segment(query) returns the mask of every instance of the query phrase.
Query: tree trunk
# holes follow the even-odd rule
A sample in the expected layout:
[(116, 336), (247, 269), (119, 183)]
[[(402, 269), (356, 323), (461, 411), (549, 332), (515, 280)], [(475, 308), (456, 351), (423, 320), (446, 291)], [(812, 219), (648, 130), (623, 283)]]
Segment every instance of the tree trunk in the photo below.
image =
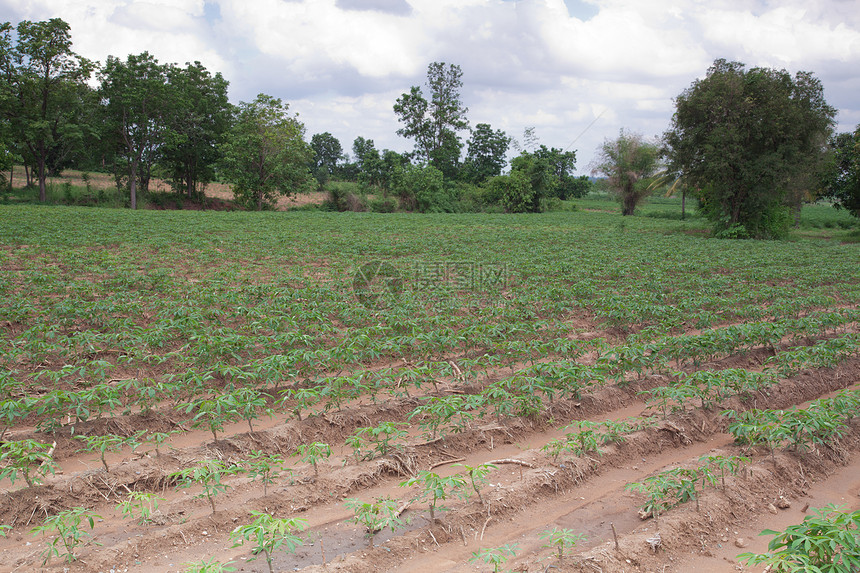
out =
[(135, 160), (130, 163), (129, 176), (129, 185), (130, 191), (131, 209), (135, 210), (137, 206), (137, 199), (136, 195), (137, 187), (137, 177), (136, 177), (138, 162)]
[(632, 216), (635, 211), (636, 202), (634, 197), (630, 194), (626, 194), (623, 199), (623, 203), (622, 216)]
[(9, 191), (11, 192), (13, 187), (14, 167), (14, 163), (10, 168), (10, 170)]
[(46, 202), (46, 183), (45, 160), (44, 155), (40, 155), (38, 162), (38, 168), (39, 196), (39, 201), (43, 203)]
[(682, 189), (682, 203), (681, 207), (682, 207), (681, 219), (684, 220), (685, 218), (685, 209), (686, 191)]

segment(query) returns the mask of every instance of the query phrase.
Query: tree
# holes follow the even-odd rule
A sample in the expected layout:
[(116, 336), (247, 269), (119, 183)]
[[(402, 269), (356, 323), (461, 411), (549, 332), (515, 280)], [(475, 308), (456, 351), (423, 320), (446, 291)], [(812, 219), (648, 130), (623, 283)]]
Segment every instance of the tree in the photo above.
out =
[(379, 152), (376, 148), (373, 140), (358, 136), (353, 143), (353, 153), (355, 158), (355, 162), (359, 170), (358, 181), (364, 185), (371, 186), (381, 186), (384, 181), (384, 164)]
[(605, 176), (612, 191), (616, 193), (622, 204), (622, 216), (634, 215), (636, 206), (653, 191), (652, 179), (660, 167), (659, 157), (660, 149), (657, 144), (646, 140), (639, 133), (627, 133), (622, 129), (615, 140), (605, 140), (599, 150), (592, 169), (592, 174), (600, 174)]
[(338, 139), (328, 132), (318, 134), (314, 134), (311, 139), (311, 147), (313, 151), (312, 172), (321, 188), (335, 171), (339, 162), (343, 159), (343, 150), (341, 144)]
[(516, 212), (540, 212), (542, 208), (542, 200), (554, 194), (559, 184), (559, 180), (554, 171), (554, 167), (550, 160), (545, 146), (541, 146), (535, 153), (524, 151), (511, 161), (511, 176), (521, 171), (529, 183), (531, 194), (530, 200), (523, 203), (524, 210), (513, 210), (510, 205), (506, 205), (509, 211)]
[(415, 140), (415, 152), (418, 160), (429, 162), (447, 177), (453, 177), (457, 170), (462, 144), (457, 132), (468, 128), (467, 112), (468, 108), (464, 107), (460, 95), (462, 71), (458, 65), (433, 62), (428, 67), (426, 85), (430, 93), (430, 102), (425, 98), (420, 87), (413, 86), (408, 94), (404, 93), (396, 101), (394, 109), (399, 121), (405, 126), (397, 130), (397, 134)]
[(221, 147), (223, 155), (222, 162), (224, 176), (233, 186), (233, 193), (238, 201), (261, 210), (265, 204), (271, 203), (277, 195), (287, 196), (312, 189), (312, 178), (307, 166), (311, 162), (312, 150), (303, 139), (305, 127), (296, 117), (288, 114), (288, 106), (279, 99), (261, 93), (253, 102), (239, 104), (234, 123), (225, 142)]
[(70, 140), (82, 138), (80, 106), (76, 104), (81, 94), (81, 88), (90, 77), (94, 67), (90, 61), (73, 53), (69, 25), (60, 18), (40, 22), (22, 21), (16, 26), (17, 42), (12, 46), (12, 26), (8, 22), (0, 25), (0, 70), (2, 81), (0, 101), (3, 116), (8, 120), (14, 137), (19, 142), (24, 161), (35, 166), (39, 189), (40, 202), (46, 200), (46, 183), (50, 154), (59, 146), (68, 144)]
[(556, 148), (548, 148), (544, 145), (540, 145), (540, 147), (534, 152), (537, 157), (545, 160), (551, 176), (555, 178), (554, 195), (560, 199), (565, 200), (569, 198), (581, 196), (582, 180), (574, 177), (575, 172), (576, 156), (575, 151), (566, 151)]
[(793, 78), (787, 71), (764, 68), (745, 69), (745, 64), (718, 59), (709, 69), (705, 78), (696, 81), (677, 98), (672, 127), (664, 136), (671, 171), (684, 177), (687, 184), (698, 190), (703, 213), (712, 221), (718, 236), (779, 237), (787, 231), (790, 221), (787, 199), (797, 202), (799, 194), (789, 192), (802, 186), (819, 164), (826, 140), (832, 129), (836, 110), (826, 103), (820, 81), (808, 72), (798, 72)]
[(131, 208), (136, 210), (138, 182), (144, 187), (148, 187), (149, 172), (165, 136), (167, 111), (174, 103), (167, 90), (167, 66), (160, 64), (148, 51), (138, 55), (129, 55), (125, 62), (110, 55), (101, 73), (101, 92), (109, 131), (116, 139), (117, 148), (121, 149), (127, 164)]
[(205, 185), (215, 178), (215, 167), (220, 157), (219, 148), (230, 125), (232, 108), (228, 100), (227, 92), (229, 84), (218, 72), (213, 77), (199, 61), (184, 68), (175, 65), (167, 66), (167, 76), (170, 88), (171, 112), (166, 118), (166, 129), (160, 163), (166, 170), (174, 191), (193, 199), (201, 195)]
[(473, 131), (467, 144), (467, 154), (463, 168), (463, 179), (473, 183), (480, 183), (492, 177), (500, 175), (507, 163), (506, 155), (511, 143), (511, 138), (506, 135), (504, 131), (498, 130), (493, 131), (491, 125), (484, 123), (478, 123)]
[(849, 132), (840, 133), (832, 138), (830, 144), (830, 156), (825, 177), (825, 196), (833, 199), (835, 207), (847, 209), (854, 217), (860, 217), (860, 125), (858, 125), (853, 134)]

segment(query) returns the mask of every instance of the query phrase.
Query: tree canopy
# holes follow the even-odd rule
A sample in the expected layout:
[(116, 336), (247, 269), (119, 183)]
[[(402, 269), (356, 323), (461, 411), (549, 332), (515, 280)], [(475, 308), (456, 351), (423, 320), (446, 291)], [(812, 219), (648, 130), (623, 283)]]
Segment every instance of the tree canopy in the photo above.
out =
[(798, 72), (793, 78), (787, 71), (764, 68), (746, 69), (744, 64), (719, 59), (710, 67), (705, 78), (696, 81), (677, 97), (671, 129), (664, 135), (671, 170), (683, 176), (688, 184), (697, 189), (703, 212), (714, 223), (716, 234), (725, 236), (778, 237), (786, 232), (790, 222), (788, 206), (789, 191), (804, 181), (820, 162), (826, 141), (833, 125), (835, 110), (825, 102), (821, 83), (810, 72)]
[(166, 132), (166, 115), (173, 100), (169, 97), (167, 87), (167, 66), (162, 65), (150, 54), (145, 52), (139, 55), (130, 55), (123, 61), (110, 55), (101, 74), (101, 92), (109, 133), (116, 141), (126, 161), (132, 210), (136, 208), (138, 183), (142, 182), (145, 187), (148, 180), (149, 166), (153, 163)]
[(305, 126), (294, 116), (289, 114), (287, 105), (279, 99), (261, 93), (253, 102), (240, 102), (230, 133), (222, 147), (223, 158), (222, 163), (224, 178), (232, 184), (235, 197), (241, 203), (253, 206), (259, 210), (273, 202), (277, 196), (285, 196), (312, 189), (312, 178), (308, 167), (313, 155), (311, 148), (303, 139)]
[(40, 200), (45, 201), (49, 158), (61, 147), (83, 139), (82, 112), (82, 98), (87, 89), (85, 83), (91, 76), (95, 64), (73, 52), (69, 24), (58, 18), (40, 22), (21, 21), (15, 29), (17, 37), (13, 43), (12, 34), (13, 28), (8, 22), (0, 25), (0, 98), (3, 115), (14, 133), (23, 159), (36, 167)]
[(653, 191), (654, 178), (661, 166), (659, 158), (660, 154), (660, 147), (657, 143), (648, 141), (640, 134), (626, 132), (622, 129), (616, 139), (604, 141), (593, 164), (592, 172), (606, 177), (611, 190), (616, 193), (622, 205), (622, 214), (626, 216), (633, 215), (638, 204)]
[(329, 132), (314, 134), (311, 139), (311, 146), (314, 155), (312, 173), (321, 187), (332, 175), (336, 171), (338, 164), (343, 158), (343, 149), (340, 141)]
[(501, 130), (493, 130), (489, 124), (479, 122), (472, 131), (467, 146), (467, 153), (463, 168), (463, 179), (475, 183), (483, 182), (491, 177), (500, 175), (507, 163), (506, 155), (512, 140)]
[(457, 132), (468, 128), (467, 109), (463, 104), (460, 93), (462, 86), (462, 70), (458, 65), (433, 62), (428, 66), (426, 85), (431, 95), (428, 102), (419, 86), (413, 86), (408, 94), (404, 93), (396, 101), (394, 109), (399, 121), (405, 126), (397, 130), (397, 134), (415, 140), (415, 154), (419, 162), (429, 162), (442, 172), (446, 177), (453, 177), (458, 166), (462, 144)]
[(860, 125), (858, 125), (853, 133), (848, 132), (836, 134), (830, 142), (830, 155), (825, 177), (825, 195), (833, 200), (836, 207), (846, 209), (856, 217), (860, 217)]
[(213, 75), (198, 61), (183, 67), (172, 65), (166, 68), (170, 91), (170, 112), (167, 117), (164, 144), (161, 150), (161, 161), (174, 189), (190, 198), (196, 198), (206, 184), (214, 180), (216, 176), (215, 167), (219, 158), (218, 147), (222, 142), (230, 125), (232, 107), (228, 99), (228, 82), (218, 73)]

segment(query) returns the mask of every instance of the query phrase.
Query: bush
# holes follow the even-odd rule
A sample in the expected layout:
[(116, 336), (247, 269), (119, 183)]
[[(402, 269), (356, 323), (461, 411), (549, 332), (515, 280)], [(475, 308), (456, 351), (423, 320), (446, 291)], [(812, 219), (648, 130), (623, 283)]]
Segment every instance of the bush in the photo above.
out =
[(487, 184), (487, 198), (501, 204), (507, 212), (516, 213), (530, 212), (535, 202), (535, 192), (527, 175), (522, 171), (512, 171), (510, 175), (503, 175), (492, 178)]
[(565, 208), (562, 200), (557, 197), (548, 197), (541, 200), (541, 211), (561, 211)]
[(463, 213), (476, 213), (483, 212), (487, 205), (483, 188), (473, 184), (460, 181), (454, 183), (452, 192), (459, 198), (455, 204), (455, 211)]
[(801, 524), (790, 526), (783, 532), (766, 529), (761, 533), (777, 536), (768, 543), (768, 552), (763, 554), (744, 553), (737, 556), (749, 565), (768, 565), (768, 570), (779, 571), (818, 571), (830, 573), (837, 573), (857, 571), (860, 566), (860, 511), (843, 511), (835, 505), (829, 505), (821, 509), (812, 509), (813, 515), (807, 515)]
[(358, 184), (347, 182), (329, 182), (326, 187), (329, 196), (322, 204), (321, 209), (329, 211), (366, 211), (368, 208), (367, 200), (361, 192)]
[(380, 213), (392, 213), (396, 211), (398, 206), (396, 198), (390, 197), (383, 197), (371, 200), (368, 204), (370, 211)]
[(714, 228), (714, 236), (718, 238), (730, 238), (781, 239), (786, 237), (794, 221), (790, 207), (774, 203), (758, 206), (756, 211), (742, 214), (739, 222), (730, 225), (730, 218), (726, 215), (721, 215), (723, 206), (713, 201), (706, 201), (701, 202), (701, 210), (705, 217), (715, 221)]
[(446, 186), (442, 172), (431, 165), (419, 166), (409, 164), (395, 167), (392, 175), (391, 186), (391, 191), (401, 199), (401, 205), (406, 209), (425, 213), (454, 212), (457, 199), (455, 188)]

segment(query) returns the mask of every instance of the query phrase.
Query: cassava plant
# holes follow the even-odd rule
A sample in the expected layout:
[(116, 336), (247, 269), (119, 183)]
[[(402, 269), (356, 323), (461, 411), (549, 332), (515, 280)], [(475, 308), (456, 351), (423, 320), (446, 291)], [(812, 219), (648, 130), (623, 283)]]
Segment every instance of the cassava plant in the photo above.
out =
[(485, 505), (485, 502), (480, 491), (480, 487), (484, 485), (488, 482), (488, 475), (490, 471), (497, 469), (496, 465), (488, 463), (473, 467), (463, 464), (455, 464), (464, 468), (468, 476), (472, 487), (482, 505)]
[(547, 529), (539, 535), (541, 539), (547, 540), (547, 547), (556, 549), (559, 562), (564, 560), (564, 550), (572, 548), (579, 542), (586, 540), (585, 534), (577, 533), (570, 529), (559, 529), (554, 527), (551, 529)]
[(236, 466), (230, 466), (220, 460), (204, 460), (195, 466), (171, 473), (167, 476), (175, 481), (178, 489), (186, 488), (199, 483), (203, 491), (194, 498), (206, 498), (210, 505), (213, 515), (216, 511), (215, 498), (231, 487), (222, 483), (222, 477), (233, 475), (242, 470)]
[(518, 544), (506, 544), (500, 547), (483, 549), (472, 553), (472, 557), (468, 560), (471, 562), (478, 561), (482, 561), (493, 567), (493, 573), (499, 572), (502, 565), (515, 555), (518, 548)]
[(76, 507), (46, 518), (45, 523), (32, 529), (33, 535), (55, 533), (54, 537), (47, 545), (43, 553), (43, 565), (48, 564), (53, 557), (64, 557), (69, 564), (76, 559), (75, 550), (81, 545), (92, 541), (92, 534), (87, 531), (84, 526), (88, 525), (91, 532), (94, 528), (95, 519), (101, 519), (101, 516), (94, 514), (84, 507)]
[(0, 479), (8, 478), (13, 485), (18, 477), (23, 478), (28, 487), (40, 484), (41, 478), (49, 474), (55, 474), (56, 466), (50, 453), (51, 447), (47, 444), (30, 439), (17, 441), (3, 442), (0, 446), (0, 462), (3, 466), (0, 470)]
[[(246, 463), (248, 467), (247, 473), (252, 480), (259, 477), (263, 485), (264, 491), (264, 496), (267, 495), (267, 486), (273, 483), (283, 470), (285, 471), (284, 465), (285, 461), (283, 458), (272, 454), (266, 454), (260, 451), (252, 451), (249, 455), (248, 459)], [(285, 470), (292, 474), (290, 469)]]
[(330, 457), (332, 453), (330, 446), (328, 444), (320, 442), (313, 442), (309, 444), (300, 444), (295, 453), (300, 456), (303, 461), (312, 465), (314, 472), (314, 477), (318, 477), (319, 473), (318, 464), (322, 459)]
[(749, 565), (765, 565), (775, 573), (788, 573), (812, 571), (826, 573), (851, 573), (860, 570), (860, 511), (851, 512), (834, 505), (829, 505), (823, 508), (812, 510), (813, 515), (807, 515), (801, 524), (790, 526), (781, 532), (765, 529), (760, 535), (776, 535), (768, 544), (768, 552), (762, 554), (744, 553), (737, 558)]
[(365, 533), (370, 547), (373, 547), (375, 533), (388, 527), (394, 532), (401, 524), (398, 513), (397, 501), (387, 498), (378, 498), (373, 502), (361, 502), (355, 498), (345, 499), (345, 506), (354, 511), (354, 517), (349, 520), (365, 526)]
[[(255, 555), (262, 552), (268, 565), (269, 573), (275, 573), (272, 561), (275, 552), (283, 550), (293, 554), (298, 546), (303, 544), (303, 539), (294, 533), (304, 531), (307, 527), (307, 520), (295, 518), (276, 518), (269, 514), (251, 510), (251, 515), (255, 517), (254, 521), (250, 524), (236, 527), (230, 535), (236, 542), (234, 546), (242, 545), (249, 540), (254, 542), (253, 552)], [(257, 559), (252, 557), (248, 560)]]
[(437, 509), (443, 509), (437, 504), (453, 496), (463, 497), (463, 488), (466, 484), (465, 477), (458, 475), (444, 477), (430, 471), (423, 470), (418, 472), (417, 476), (398, 484), (402, 487), (410, 487), (416, 485), (422, 487), (415, 500), (429, 500), (430, 517), (431, 523), (435, 522), (435, 513)]
[(120, 509), (124, 518), (137, 516), (140, 524), (145, 525), (152, 521), (152, 515), (158, 508), (158, 501), (164, 501), (164, 499), (151, 492), (131, 491), (126, 499), (122, 501), (117, 505), (117, 509)]

